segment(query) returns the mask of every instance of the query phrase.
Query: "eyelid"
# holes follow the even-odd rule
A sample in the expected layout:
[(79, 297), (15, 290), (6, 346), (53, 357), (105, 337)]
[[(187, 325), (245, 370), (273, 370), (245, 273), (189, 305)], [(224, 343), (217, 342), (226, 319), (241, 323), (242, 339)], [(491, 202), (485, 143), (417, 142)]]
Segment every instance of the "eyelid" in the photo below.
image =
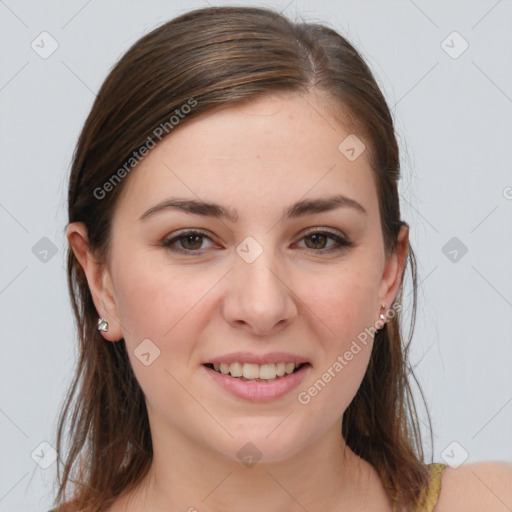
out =
[(301, 233), (301, 238), (310, 234), (321, 233), (334, 235), (340, 238), (342, 238), (348, 241), (348, 237), (342, 232), (338, 230), (335, 230), (331, 228), (322, 227), (320, 226), (316, 226), (318, 227), (308, 228)]

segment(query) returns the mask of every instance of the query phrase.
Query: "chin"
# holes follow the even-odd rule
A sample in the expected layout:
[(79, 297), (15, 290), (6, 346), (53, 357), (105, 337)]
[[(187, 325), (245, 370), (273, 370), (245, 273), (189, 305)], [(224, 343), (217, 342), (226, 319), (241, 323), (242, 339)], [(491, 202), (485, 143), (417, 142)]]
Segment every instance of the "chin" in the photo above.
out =
[(254, 464), (277, 463), (291, 458), (299, 453), (306, 447), (311, 436), (307, 436), (305, 432), (300, 432), (292, 427), (291, 421), (288, 425), (288, 420), (283, 421), (285, 414), (280, 418), (266, 418), (264, 421), (260, 418), (237, 419), (237, 430), (229, 430), (234, 435), (228, 439), (224, 436), (223, 442), (213, 446), (209, 443), (213, 450), (229, 460), (241, 463), (251, 468)]

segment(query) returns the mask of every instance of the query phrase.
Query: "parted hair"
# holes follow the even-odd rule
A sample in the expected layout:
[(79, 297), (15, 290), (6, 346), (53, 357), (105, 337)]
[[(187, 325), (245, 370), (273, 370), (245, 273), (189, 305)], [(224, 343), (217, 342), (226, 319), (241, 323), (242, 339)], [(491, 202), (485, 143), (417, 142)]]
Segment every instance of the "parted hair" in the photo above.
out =
[[(274, 93), (322, 93), (328, 99), (332, 115), (366, 143), (376, 184), (383, 237), (387, 256), (394, 252), (401, 225), (398, 185), (400, 174), (399, 151), (391, 113), (372, 73), (358, 51), (340, 34), (325, 25), (292, 20), (268, 8), (214, 7), (191, 11), (163, 24), (138, 40), (113, 67), (100, 89), (77, 142), (70, 171), (68, 198), (68, 221), (85, 223), (89, 246), (102, 261), (108, 257), (111, 238), (111, 221), (116, 203), (129, 175), (118, 181), (99, 199), (98, 192), (132, 157), (154, 137), (158, 126), (169, 127), (169, 119), (193, 98), (193, 106), (174, 129), (178, 129), (198, 115)], [(57, 446), (59, 452), (57, 505), (61, 511), (93, 512), (105, 510), (122, 493), (135, 487), (145, 477), (152, 462), (152, 442), (144, 396), (131, 368), (124, 340), (108, 344), (96, 329), (98, 316), (84, 272), (70, 247), (67, 260), (68, 285), (78, 333), (79, 351), (75, 374), (59, 418)], [(411, 327), (406, 340), (402, 332), (400, 311), (376, 334), (368, 367), (357, 393), (344, 414), (341, 434), (352, 451), (375, 467), (397, 510), (408, 509), (417, 499), (428, 478), (416, 409), (411, 390), (413, 375), (408, 360), (408, 350), (413, 331), (416, 306), (416, 267), (414, 253), (409, 245), (406, 266), (412, 277)], [(402, 301), (404, 275), (395, 303)]]

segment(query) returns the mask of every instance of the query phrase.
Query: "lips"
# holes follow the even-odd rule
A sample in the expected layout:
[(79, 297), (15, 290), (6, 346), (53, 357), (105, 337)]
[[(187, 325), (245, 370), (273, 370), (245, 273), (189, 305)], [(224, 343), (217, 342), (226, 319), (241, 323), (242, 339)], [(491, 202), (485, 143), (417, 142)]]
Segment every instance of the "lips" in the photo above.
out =
[(288, 353), (257, 354), (245, 353), (232, 353), (210, 359), (201, 364), (210, 377), (225, 390), (239, 398), (252, 401), (269, 401), (282, 397), (299, 385), (312, 366), (306, 358)]
[(238, 352), (216, 357), (202, 364), (217, 372), (242, 380), (255, 380), (272, 381), (293, 373), (304, 364), (309, 363), (306, 359), (297, 355), (286, 353), (275, 353), (259, 354)]

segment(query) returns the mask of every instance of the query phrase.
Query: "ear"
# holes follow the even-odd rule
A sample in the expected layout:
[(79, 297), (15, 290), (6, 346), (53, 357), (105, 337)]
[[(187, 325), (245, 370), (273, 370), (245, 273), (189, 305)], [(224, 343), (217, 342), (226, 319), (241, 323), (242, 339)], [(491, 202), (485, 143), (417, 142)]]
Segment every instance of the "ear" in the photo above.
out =
[(98, 260), (89, 247), (87, 231), (85, 225), (81, 222), (70, 223), (67, 227), (66, 234), (70, 245), (76, 257), (86, 276), (90, 291), (99, 317), (103, 317), (109, 324), (107, 332), (101, 332), (102, 336), (109, 341), (117, 341), (123, 337), (121, 326), (118, 320), (118, 315), (111, 276), (106, 264)]
[(382, 276), (379, 292), (379, 298), (380, 304), (386, 305), (386, 309), (390, 308), (395, 299), (401, 284), (409, 247), (409, 226), (406, 224), (401, 227), (397, 238), (397, 242), (395, 250), (391, 255), (387, 257)]

